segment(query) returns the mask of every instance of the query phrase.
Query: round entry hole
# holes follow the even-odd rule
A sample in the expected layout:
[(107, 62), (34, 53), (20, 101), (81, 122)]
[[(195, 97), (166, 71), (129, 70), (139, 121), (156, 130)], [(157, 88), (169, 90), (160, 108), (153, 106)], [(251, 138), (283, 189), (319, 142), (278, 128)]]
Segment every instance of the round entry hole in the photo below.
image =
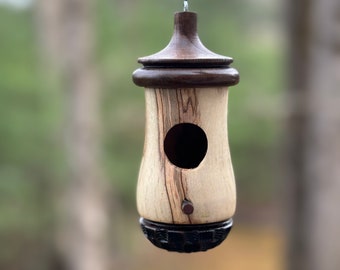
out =
[(205, 132), (198, 126), (193, 124), (187, 123), (183, 123), (173, 126), (168, 132), (165, 138), (164, 143), (164, 150), (166, 155), (171, 163), (178, 167), (183, 168), (190, 169), (198, 167), (204, 158), (206, 154), (208, 146), (208, 141)]

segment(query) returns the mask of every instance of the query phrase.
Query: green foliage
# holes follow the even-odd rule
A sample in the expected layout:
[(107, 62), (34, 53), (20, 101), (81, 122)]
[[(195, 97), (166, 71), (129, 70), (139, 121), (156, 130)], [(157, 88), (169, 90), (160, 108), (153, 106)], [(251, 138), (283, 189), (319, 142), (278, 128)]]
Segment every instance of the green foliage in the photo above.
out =
[[(21, 12), (0, 7), (0, 159), (0, 269), (11, 269), (10, 264), (19, 270), (21, 263), (20, 259), (16, 260), (15, 256), (29, 257), (36, 262), (40, 261), (33, 259), (39, 254), (31, 254), (41, 247), (45, 242), (37, 239), (49, 237), (48, 232), (52, 218), (52, 209), (50, 200), (52, 181), (56, 179), (54, 175), (58, 167), (57, 148), (53, 141), (57, 126), (54, 95), (43, 89), (42, 82), (43, 76), (40, 71), (36, 36), (32, 16), (30, 11)], [(35, 246), (36, 249), (24, 250), (24, 246)], [(39, 269), (36, 263), (31, 268)]]
[[(49, 237), (47, 232), (54, 215), (52, 210), (50, 196), (54, 189), (63, 182), (63, 159), (60, 120), (63, 111), (62, 92), (58, 92), (55, 87), (45, 88), (44, 73), (41, 67), (32, 10), (16, 11), (0, 7), (0, 240), (11, 240), (11, 250), (15, 250), (24, 244), (34, 245), (37, 237)], [(199, 13), (199, 32), (202, 42), (211, 50), (224, 55), (232, 56), (235, 60), (234, 66), (241, 74), (241, 84), (230, 89), (229, 127), (232, 156), (237, 182), (240, 201), (269, 201), (278, 182), (278, 154), (280, 126), (280, 99), (282, 91), (282, 54), (279, 36), (280, 30), (274, 20), (275, 8), (262, 9), (248, 1), (189, 1), (190, 9)], [(137, 58), (157, 52), (167, 44), (172, 34), (174, 12), (182, 9), (182, 1), (165, 1), (161, 3), (149, 0), (139, 1), (99, 0), (96, 9), (97, 50), (96, 55), (102, 81), (103, 166), (114, 189), (126, 208), (134, 209), (135, 189), (144, 140), (144, 99), (143, 90), (132, 83), (131, 74), (138, 67)], [(5, 263), (12, 260), (6, 247), (0, 245), (0, 269), (8, 269)]]

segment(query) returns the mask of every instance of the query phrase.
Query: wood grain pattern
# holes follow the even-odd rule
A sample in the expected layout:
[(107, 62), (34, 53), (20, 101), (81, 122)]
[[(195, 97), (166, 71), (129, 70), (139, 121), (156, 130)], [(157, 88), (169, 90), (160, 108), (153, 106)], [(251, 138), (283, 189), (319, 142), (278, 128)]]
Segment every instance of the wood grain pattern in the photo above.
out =
[[(137, 207), (141, 216), (152, 221), (175, 224), (200, 224), (216, 222), (226, 220), (234, 215), (236, 203), (236, 190), (228, 143), (227, 114), (228, 90), (226, 86), (218, 88), (155, 89), (145, 88), (146, 108), (146, 128), (144, 152), (140, 170), (137, 188)], [(169, 160), (164, 152), (164, 139), (169, 130), (174, 126), (183, 123), (192, 123), (202, 128), (208, 139), (208, 151), (199, 166), (193, 169), (186, 169), (175, 166)], [(194, 211), (190, 216), (183, 213), (181, 207), (184, 199), (191, 201), (194, 207)]]

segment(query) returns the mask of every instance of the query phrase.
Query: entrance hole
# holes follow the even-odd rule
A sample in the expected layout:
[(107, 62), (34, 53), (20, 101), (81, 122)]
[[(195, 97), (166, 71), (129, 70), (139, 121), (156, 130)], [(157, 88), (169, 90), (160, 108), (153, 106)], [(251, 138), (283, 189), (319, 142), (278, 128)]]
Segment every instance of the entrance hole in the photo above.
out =
[(165, 138), (164, 143), (164, 150), (166, 155), (171, 163), (178, 167), (183, 168), (190, 169), (198, 167), (204, 158), (207, 152), (208, 144), (207, 138), (205, 132), (199, 126), (189, 123), (184, 123), (176, 125), (169, 130)]

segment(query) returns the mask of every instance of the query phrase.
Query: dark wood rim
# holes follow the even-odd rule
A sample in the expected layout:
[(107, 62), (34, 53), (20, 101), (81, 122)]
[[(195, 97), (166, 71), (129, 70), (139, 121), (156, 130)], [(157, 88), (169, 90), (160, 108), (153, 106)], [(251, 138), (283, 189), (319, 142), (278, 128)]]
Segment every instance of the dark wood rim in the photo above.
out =
[(236, 69), (228, 67), (229, 68), (208, 68), (204, 69), (198, 68), (163, 68), (159, 69), (147, 68), (141, 68), (136, 70), (133, 74), (133, 80), (136, 85), (144, 87), (157, 88), (180, 88), (193, 87), (197, 88), (202, 87), (208, 87), (229, 86), (236, 85), (239, 81), (239, 74)]

